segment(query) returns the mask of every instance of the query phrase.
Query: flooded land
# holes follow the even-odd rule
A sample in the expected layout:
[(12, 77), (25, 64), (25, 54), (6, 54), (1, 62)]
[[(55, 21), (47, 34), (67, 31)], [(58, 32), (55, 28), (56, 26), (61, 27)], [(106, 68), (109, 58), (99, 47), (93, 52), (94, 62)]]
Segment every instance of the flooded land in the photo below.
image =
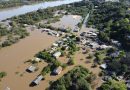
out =
[(55, 23), (51, 23), (52, 26), (58, 28), (65, 28), (65, 29), (69, 28), (73, 30), (74, 30), (76, 25), (81, 21), (82, 17), (77, 15), (65, 15), (60, 19), (61, 20)]
[[(0, 66), (0, 70), (8, 73), (8, 76), (4, 79), (0, 83), (1, 90), (3, 90), (8, 86), (14, 90), (32, 90), (41, 89), (45, 86), (43, 85), (33, 88), (29, 88), (29, 83), (39, 74), (40, 70), (38, 72), (31, 74), (30, 74), (25, 71), (29, 66), (29, 65), (24, 64), (24, 62), (31, 58), (38, 52), (49, 47), (51, 44), (57, 40), (58, 40), (58, 38), (50, 36), (44, 33), (41, 33), (41, 31), (35, 30), (36, 31), (31, 31), (31, 32), (30, 36), (11, 46), (6, 48), (1, 49), (0, 54), (0, 62), (1, 62)], [(39, 69), (41, 69), (48, 64), (44, 63), (42, 64), (40, 64)]]
[[(80, 2), (82, 0), (62, 0), (58, 1), (43, 3), (34, 5), (24, 6), (0, 12), (0, 21), (6, 19), (15, 15), (17, 16), (1, 22), (0, 27), (1, 30), (0, 35), (1, 33), (0, 40), (1, 38), (0, 45), (1, 49), (0, 50), (0, 73), (5, 72), (8, 74), (4, 77), (0, 78), (0, 90), (6, 90), (7, 88), (11, 88), (8, 90), (56, 90), (59, 88), (58, 90), (85, 90), (80, 88), (91, 88), (87, 90), (96, 90), (105, 82), (104, 78), (106, 73), (105, 71), (107, 68), (106, 63), (112, 61), (113, 57), (108, 52), (112, 51), (117, 50), (117, 48), (113, 50), (113, 46), (102, 42), (98, 36), (100, 32), (92, 25), (87, 25), (90, 24), (89, 20), (93, 11), (93, 5), (84, 0)], [(75, 75), (67, 76), (66, 74), (71, 72), (77, 66), (85, 68), (81, 75), (76, 71)], [(64, 85), (56, 85), (58, 81)], [(118, 52), (118, 56), (123, 56), (122, 53)], [(12, 13), (9, 15), (4, 15), (4, 14)], [(55, 87), (51, 88), (52, 84)], [(66, 76), (68, 79), (64, 80)], [(62, 5), (66, 3), (68, 5)], [(110, 59), (108, 62), (106, 59)], [(73, 4), (68, 4), (72, 2)], [(85, 78), (83, 81), (83, 77)], [(7, 28), (3, 27), (6, 26)], [(72, 89), (77, 88), (79, 89)], [(73, 2), (78, 2), (74, 3)]]

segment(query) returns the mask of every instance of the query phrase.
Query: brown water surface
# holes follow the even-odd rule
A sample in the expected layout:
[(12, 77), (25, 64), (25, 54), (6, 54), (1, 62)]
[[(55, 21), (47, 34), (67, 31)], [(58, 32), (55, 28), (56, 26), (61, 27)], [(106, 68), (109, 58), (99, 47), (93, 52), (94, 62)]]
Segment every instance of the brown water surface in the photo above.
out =
[[(39, 71), (36, 72), (31, 74), (32, 73), (28, 73), (24, 70), (30, 65), (24, 64), (24, 60), (25, 61), (31, 58), (38, 52), (44, 49), (49, 47), (52, 43), (56, 41), (58, 38), (50, 36), (44, 33), (40, 33), (42, 32), (37, 30), (36, 31), (32, 31), (29, 37), (28, 37), (13, 45), (6, 48), (1, 49), (0, 52), (0, 71), (4, 71), (7, 72), (7, 76), (5, 78), (4, 77), (0, 83), (0, 90), (5, 90), (6, 87), (10, 87), (11, 89), (12, 90), (43, 90), (44, 85), (40, 85), (36, 87), (29, 87), (30, 82), (34, 79), (36, 78), (36, 77), (40, 72), (43, 67), (47, 65), (46, 63), (41, 63), (37, 66), (39, 66)], [(17, 75), (16, 73), (17, 71)]]

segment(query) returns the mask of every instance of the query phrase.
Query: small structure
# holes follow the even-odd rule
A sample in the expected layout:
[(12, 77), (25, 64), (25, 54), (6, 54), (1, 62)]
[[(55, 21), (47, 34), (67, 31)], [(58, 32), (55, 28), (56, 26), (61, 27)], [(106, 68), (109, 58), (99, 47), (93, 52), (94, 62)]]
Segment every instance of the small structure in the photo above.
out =
[(34, 72), (36, 69), (36, 67), (34, 66), (29, 66), (31, 67), (27, 68), (27, 71), (30, 72)]
[(118, 41), (111, 39), (111, 43), (114, 45), (118, 46), (119, 48), (121, 45), (122, 44)]
[(100, 44), (99, 49), (103, 49), (112, 48), (112, 46), (102, 45), (101, 46)]
[(61, 52), (56, 52), (52, 55), (56, 58), (59, 58), (61, 56)]
[(12, 90), (8, 87), (7, 86), (5, 90)]
[(57, 43), (53, 43), (54, 48), (55, 47), (58, 47), (58, 44)]
[(130, 83), (129, 81), (126, 85), (128, 89), (126, 90), (129, 90), (130, 88)]
[(53, 73), (57, 75), (59, 75), (61, 73), (62, 69), (62, 67), (60, 66), (58, 67), (55, 69), (54, 69)]
[(123, 76), (119, 76), (115, 78), (118, 80), (119, 81), (123, 80)]
[(120, 52), (118, 51), (115, 52), (111, 54), (109, 55), (114, 58), (119, 56)]
[(38, 85), (39, 84), (42, 79), (43, 81), (43, 76), (41, 75), (39, 75), (32, 83), (36, 85)]
[(106, 69), (107, 68), (107, 64), (102, 64), (99, 66), (103, 69)]
[(34, 61), (39, 62), (42, 60), (39, 58), (35, 58)]

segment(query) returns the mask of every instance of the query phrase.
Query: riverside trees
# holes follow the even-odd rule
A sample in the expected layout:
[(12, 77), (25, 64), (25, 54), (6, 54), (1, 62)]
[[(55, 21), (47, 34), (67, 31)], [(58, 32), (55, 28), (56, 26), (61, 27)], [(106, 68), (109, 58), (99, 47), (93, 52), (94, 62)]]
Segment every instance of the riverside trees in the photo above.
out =
[(126, 13), (127, 9), (127, 6), (121, 3), (117, 2), (113, 3), (112, 2), (109, 2), (105, 3), (99, 4), (97, 8), (96, 8), (91, 16), (91, 17), (88, 23), (89, 25), (93, 25), (100, 31), (99, 36), (98, 34), (100, 40), (104, 42), (110, 42), (111, 39), (114, 39), (120, 41), (124, 47), (128, 49), (128, 48), (130, 49), (128, 46), (129, 46), (129, 40), (128, 36), (130, 35), (130, 14)]

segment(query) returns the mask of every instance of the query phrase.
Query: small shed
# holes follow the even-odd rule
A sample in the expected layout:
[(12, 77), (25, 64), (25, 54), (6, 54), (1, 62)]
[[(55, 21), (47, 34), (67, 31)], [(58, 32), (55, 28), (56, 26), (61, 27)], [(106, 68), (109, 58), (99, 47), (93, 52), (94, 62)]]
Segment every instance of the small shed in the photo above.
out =
[(107, 64), (102, 64), (99, 66), (103, 69), (106, 69), (107, 68)]
[(7, 86), (5, 90), (12, 90), (8, 87)]
[(112, 57), (114, 57), (114, 58), (119, 56), (121, 54), (119, 53), (121, 52), (117, 51), (109, 55)]
[(56, 58), (59, 58), (61, 56), (61, 52), (56, 52), (52, 55)]
[(53, 72), (55, 73), (53, 74), (59, 75), (61, 73), (62, 69), (62, 67), (61, 66), (57, 67), (56, 70), (55, 68)]
[(54, 48), (55, 47), (58, 47), (58, 44), (57, 43), (53, 43)]
[(30, 72), (34, 72), (36, 69), (36, 67), (34, 66), (29, 66), (31, 67), (27, 68), (27, 71)]
[(39, 62), (42, 60), (39, 58), (35, 58), (34, 61)]
[(31, 83), (35, 83), (33, 84), (38, 85), (43, 78), (43, 77), (44, 76), (40, 75)]

